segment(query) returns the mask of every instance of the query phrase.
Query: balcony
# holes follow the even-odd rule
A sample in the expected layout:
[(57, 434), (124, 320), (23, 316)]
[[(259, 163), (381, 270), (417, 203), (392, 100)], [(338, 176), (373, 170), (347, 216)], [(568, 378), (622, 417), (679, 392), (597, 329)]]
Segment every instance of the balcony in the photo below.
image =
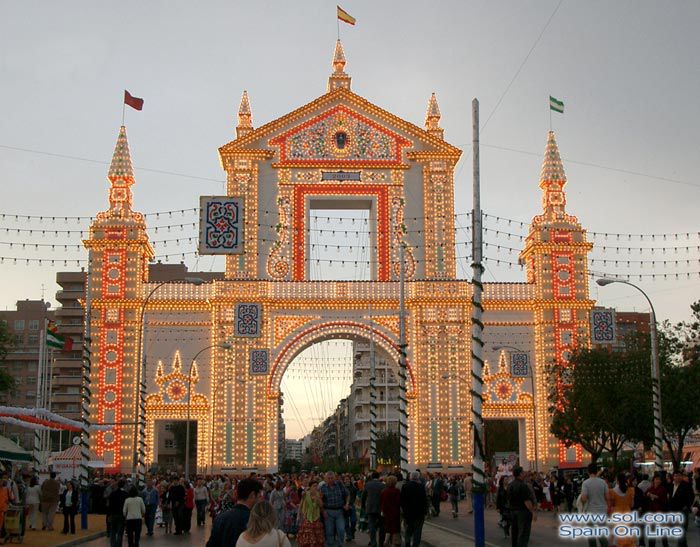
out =
[(83, 299), (84, 297), (84, 290), (68, 289), (69, 290), (63, 289), (56, 292), (56, 298), (59, 302), (63, 302), (72, 300)]

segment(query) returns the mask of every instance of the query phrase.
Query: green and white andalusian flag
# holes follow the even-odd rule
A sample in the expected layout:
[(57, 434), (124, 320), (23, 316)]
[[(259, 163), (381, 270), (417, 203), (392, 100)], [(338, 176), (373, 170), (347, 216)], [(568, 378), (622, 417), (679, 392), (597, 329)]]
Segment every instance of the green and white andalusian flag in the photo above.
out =
[(564, 102), (560, 101), (555, 98), (551, 96), (549, 97), (550, 105), (550, 110), (552, 110), (559, 113), (563, 113), (564, 111)]
[(46, 345), (50, 347), (58, 349), (62, 351), (71, 351), (72, 349), (73, 340), (69, 337), (60, 335), (57, 331), (58, 329), (56, 324), (52, 321), (50, 321), (47, 326), (46, 337)]

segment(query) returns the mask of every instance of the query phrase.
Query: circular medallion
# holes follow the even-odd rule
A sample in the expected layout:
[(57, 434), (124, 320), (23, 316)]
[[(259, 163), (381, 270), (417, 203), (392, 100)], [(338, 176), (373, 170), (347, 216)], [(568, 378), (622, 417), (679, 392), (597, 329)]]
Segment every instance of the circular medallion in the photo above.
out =
[(511, 385), (506, 382), (500, 382), (496, 387), (496, 393), (499, 399), (503, 400), (511, 397), (513, 391)]
[(184, 383), (180, 381), (174, 381), (167, 387), (167, 394), (171, 401), (176, 402), (181, 401), (185, 397), (187, 389)]

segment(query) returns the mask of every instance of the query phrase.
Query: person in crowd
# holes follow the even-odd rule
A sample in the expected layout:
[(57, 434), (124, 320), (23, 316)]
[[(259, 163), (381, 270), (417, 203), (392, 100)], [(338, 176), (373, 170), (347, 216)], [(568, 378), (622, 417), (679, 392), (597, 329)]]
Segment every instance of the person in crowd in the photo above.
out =
[(285, 511), (286, 505), (285, 494), (283, 488), (283, 482), (280, 480), (275, 483), (274, 489), (270, 493), (269, 501), (272, 506), (277, 519), (275, 525), (277, 528), (282, 528), (284, 524)]
[(185, 503), (185, 493), (184, 478), (179, 481), (175, 478), (173, 481), (170, 488), (170, 499), (174, 523), (175, 529), (174, 535), (181, 535), (183, 531)]
[(445, 489), (444, 481), (438, 472), (433, 479), (431, 487), (431, 499), (434, 511), (434, 515), (437, 517), (440, 513), (440, 505), (443, 500), (443, 492)]
[(173, 520), (172, 503), (170, 497), (170, 489), (171, 485), (166, 481), (164, 481), (162, 492), (160, 496), (162, 519), (166, 534), (171, 534), (173, 529)]
[(145, 515), (145, 522), (148, 536), (153, 536), (156, 514), (158, 508), (160, 495), (154, 484), (154, 480), (149, 480), (147, 485), (142, 494), (146, 510)]
[(457, 480), (458, 479), (454, 478), (448, 483), (447, 491), (448, 499), (450, 502), (452, 510), (452, 517), (456, 519), (458, 515), (460, 496)]
[(78, 492), (75, 488), (73, 482), (68, 481), (66, 485), (66, 489), (60, 496), (60, 503), (64, 517), (64, 522), (62, 532), (62, 534), (76, 534), (75, 521), (75, 515), (77, 514), (78, 506)]
[[(368, 522), (370, 541), (370, 547), (376, 547), (384, 544), (385, 535), (381, 516), (380, 495), (385, 486), (379, 479), (379, 473), (375, 471), (371, 475), (371, 479), (366, 483), (361, 498), (362, 507)], [(377, 543), (377, 533), (379, 536), (379, 543)]]
[(467, 509), (467, 514), (472, 514), (473, 512), (472, 496), (473, 486), (473, 473), (469, 472), (464, 477), (463, 484), (465, 495), (465, 502)]
[(323, 500), (316, 480), (312, 479), (309, 483), (309, 487), (304, 493), (299, 510), (299, 514), (301, 523), (298, 531), (297, 540), (298, 547), (325, 547), (325, 536), (324, 527), (320, 517), (323, 510)]
[(183, 486), (185, 489), (185, 496), (182, 515), (182, 529), (183, 533), (188, 534), (190, 533), (191, 527), (192, 514), (195, 507), (195, 492), (190, 482), (183, 479)]
[(227, 480), (224, 484), (222, 491), (218, 500), (218, 512), (221, 513), (229, 510), (234, 508), (236, 504), (236, 485)]
[(32, 477), (27, 491), (26, 500), (26, 507), (28, 512), (29, 530), (37, 530), (37, 518), (40, 512), (40, 499), (41, 489), (38, 483), (38, 479), (36, 477)]
[(380, 494), (380, 507), (383, 518), (384, 530), (385, 535), (388, 535), (385, 540), (384, 545), (387, 546), (401, 545), (400, 500), (400, 492), (396, 487), (397, 477), (393, 475), (388, 475), (385, 481), (385, 487)]
[(142, 527), (142, 521), (146, 513), (146, 508), (143, 499), (139, 496), (137, 486), (132, 486), (128, 493), (128, 497), (124, 502), (122, 511), (125, 522), (125, 526), (128, 544), (129, 547), (139, 547), (140, 538)]
[(111, 538), (111, 514), (109, 508), (109, 498), (113, 490), (117, 489), (117, 480), (113, 479), (108, 481), (103, 492), (103, 502), (105, 506), (106, 510), (106, 515), (105, 519), (106, 523), (106, 530), (107, 536)]
[(537, 517), (536, 513), (537, 503), (530, 489), (522, 480), (523, 470), (519, 465), (512, 468), (513, 479), (508, 487), (507, 494), (508, 504), (512, 515), (511, 522), (511, 543), (512, 547), (528, 547), (532, 523)]
[[(651, 486), (646, 491), (645, 496), (647, 499), (647, 507), (649, 512), (654, 513), (662, 513), (668, 511), (668, 492), (663, 484), (662, 477), (657, 473), (653, 478)], [(663, 547), (668, 547), (669, 543), (667, 537), (662, 537), (661, 539)], [(648, 542), (649, 547), (655, 547), (656, 543), (655, 539), (649, 539)]]
[(6, 513), (12, 500), (12, 491), (8, 484), (7, 478), (0, 480), (0, 531), (2, 531), (5, 519)]
[(198, 479), (194, 492), (194, 500), (196, 508), (197, 520), (197, 526), (204, 526), (206, 518), (206, 508), (210, 498), (209, 490), (208, 488), (202, 479)]
[(290, 539), (294, 539), (298, 532), (298, 526), (299, 508), (301, 501), (301, 489), (297, 487), (294, 483), (290, 481), (287, 490), (285, 497), (286, 508), (285, 511), (285, 521), (283, 529)]
[[(630, 513), (634, 500), (634, 489), (628, 487), (628, 483), (626, 474), (621, 472), (617, 475), (615, 485), (610, 491), (610, 503), (612, 513)], [(624, 537), (619, 537), (617, 540), (617, 547), (634, 547), (636, 541), (632, 538)]]
[(41, 506), (43, 518), (43, 523), (42, 530), (53, 530), (54, 518), (59, 502), (60, 488), (60, 484), (56, 477), (56, 472), (51, 472), (49, 478), (43, 481), (41, 485)]
[(683, 537), (679, 539), (677, 543), (678, 547), (687, 547), (687, 534), (690, 517), (691, 508), (694, 501), (694, 493), (691, 485), (682, 472), (676, 471), (673, 475), (673, 487), (669, 498), (668, 507), (670, 512), (681, 513), (685, 516), (683, 524), (684, 532)]
[(508, 476), (506, 475), (500, 475), (496, 501), (496, 507), (500, 515), (500, 519), (498, 524), (504, 531), (505, 536), (508, 537), (510, 533), (510, 523), (511, 517), (508, 503), (507, 488), (508, 482), (507, 484)]
[(569, 513), (573, 512), (574, 502), (574, 486), (572, 481), (570, 477), (565, 477), (564, 482), (562, 489), (563, 494), (566, 504), (567, 512)]
[(124, 533), (124, 520), (123, 509), (127, 494), (124, 489), (126, 482), (124, 479), (120, 479), (115, 487), (110, 494), (108, 501), (110, 528), (110, 543), (111, 547), (121, 547)]
[(262, 485), (256, 480), (251, 478), (242, 480), (237, 484), (237, 503), (232, 509), (225, 511), (218, 515), (214, 521), (210, 537), (206, 545), (208, 547), (229, 547), (236, 544), (240, 536), (246, 529), (250, 516), (250, 509), (259, 501), (262, 490)]
[[(236, 543), (236, 547), (291, 547), (291, 543), (284, 533), (277, 528), (278, 515), (270, 502), (262, 500), (256, 503), (252, 508), (246, 530), (241, 534)], [(273, 492), (277, 490), (277, 486)]]
[(330, 471), (325, 474), (325, 483), (319, 489), (322, 495), (324, 511), (324, 521), (327, 547), (343, 547), (345, 539), (345, 517), (344, 512), (349, 510), (348, 501), (348, 493), (344, 486), (337, 478), (334, 472)]
[[(591, 463), (588, 467), (589, 478), (582, 482), (581, 501), (583, 504), (585, 512), (593, 514), (607, 514), (610, 503), (610, 494), (608, 484), (602, 478), (598, 477), (598, 469), (596, 464)], [(601, 537), (597, 539), (603, 547), (608, 545), (607, 538)], [(589, 538), (588, 542), (590, 547), (595, 547), (596, 543), (596, 538)]]
[(348, 492), (348, 502), (349, 510), (347, 510), (345, 516), (346, 541), (354, 541), (357, 523), (357, 516), (356, 505), (358, 490), (351, 476), (347, 474), (344, 479), (344, 483), (345, 487)]
[(419, 547), (421, 542), (422, 532), (425, 516), (428, 510), (428, 500), (425, 488), (421, 481), (421, 476), (419, 471), (415, 471), (410, 474), (410, 480), (404, 483), (401, 490), (400, 497), (400, 504), (404, 519), (405, 539), (405, 547)]

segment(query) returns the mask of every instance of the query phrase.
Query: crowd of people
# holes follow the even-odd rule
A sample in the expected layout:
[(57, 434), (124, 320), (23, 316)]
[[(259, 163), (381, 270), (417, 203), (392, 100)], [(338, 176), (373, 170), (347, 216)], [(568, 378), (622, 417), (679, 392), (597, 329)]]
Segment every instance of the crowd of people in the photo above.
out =
[[(423, 473), (418, 469), (407, 476), (397, 473), (344, 474), (308, 472), (298, 474), (250, 475), (244, 478), (221, 475), (198, 476), (191, 481), (177, 475), (150, 476), (140, 489), (127, 475), (98, 480), (91, 491), (91, 511), (106, 513), (106, 523), (111, 547), (121, 546), (126, 534), (129, 547), (138, 547), (143, 527), (150, 537), (159, 529), (163, 534), (184, 535), (190, 533), (192, 525), (203, 527), (208, 517), (213, 523), (207, 547), (240, 546), (286, 546), (294, 540), (299, 547), (338, 547), (354, 539), (358, 530), (368, 533), (370, 547), (401, 545), (408, 547), (420, 545), (424, 520), (440, 516), (441, 503), (450, 501), (451, 517), (457, 518), (461, 505), (466, 513), (472, 513), (473, 480), (471, 473), (461, 476)], [(506, 473), (497, 473), (487, 479), (485, 505), (500, 512), (500, 525), (515, 547), (527, 546), (533, 521), (541, 511), (602, 513), (619, 512), (683, 512), (686, 529), (700, 511), (700, 469), (691, 478), (682, 473), (649, 475), (628, 473), (614, 474), (590, 466), (588, 479), (583, 480), (557, 473), (526, 472), (516, 465)], [(12, 479), (5, 474), (0, 477), (0, 531), (9, 506), (24, 506), (23, 526), (30, 530), (53, 530), (56, 511), (63, 513), (63, 534), (75, 534), (75, 519), (80, 502), (77, 486), (71, 481), (59, 481), (53, 473), (40, 484), (35, 476)], [(621, 547), (635, 543), (617, 542)]]
[[(519, 466), (514, 467), (511, 475), (500, 477), (495, 497), (495, 504), (501, 516), (499, 524), (503, 529), (506, 536), (510, 535), (512, 547), (526, 547), (529, 543), (532, 524), (540, 511), (588, 513), (594, 515), (609, 515), (613, 513), (630, 513), (635, 511), (640, 515), (647, 513), (680, 513), (684, 515), (683, 526), (686, 532), (690, 524), (700, 517), (700, 469), (691, 475), (680, 472), (670, 474), (665, 472), (657, 473), (650, 478), (648, 474), (623, 472), (615, 473), (599, 469), (597, 465), (588, 465), (588, 478), (581, 481), (555, 474), (546, 475), (526, 472)], [(637, 544), (633, 538), (616, 538), (616, 545), (620, 547), (631, 547)], [(609, 543), (605, 536), (589, 540), (588, 545), (595, 547), (597, 541), (606, 547)], [(681, 547), (688, 546), (685, 535), (676, 544)], [(647, 544), (652, 547), (656, 544), (655, 539), (648, 539)], [(663, 546), (668, 547), (668, 538), (662, 538)], [(645, 545), (643, 534), (639, 545)]]

